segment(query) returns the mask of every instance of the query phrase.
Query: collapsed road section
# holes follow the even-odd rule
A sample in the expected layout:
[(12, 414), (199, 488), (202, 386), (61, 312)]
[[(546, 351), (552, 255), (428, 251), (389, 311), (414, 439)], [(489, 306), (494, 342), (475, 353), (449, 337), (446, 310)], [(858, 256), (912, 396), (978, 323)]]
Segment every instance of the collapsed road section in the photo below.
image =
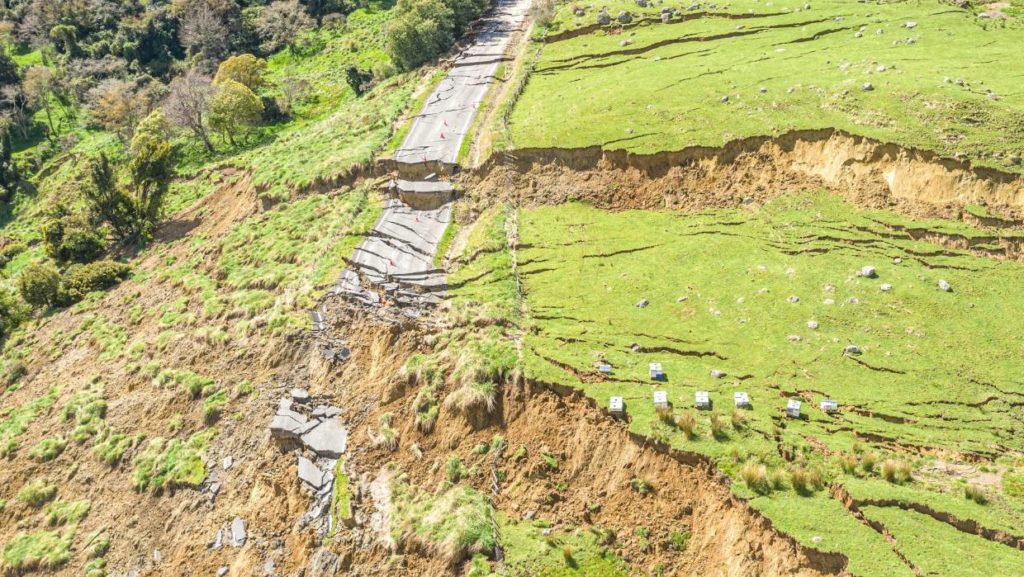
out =
[[(427, 177), (393, 182), (390, 190), (395, 198), (389, 199), (373, 230), (360, 245), (340, 277), (334, 293), (360, 305), (375, 307), (399, 306), (405, 317), (417, 318), (422, 315), (423, 309), (440, 301), (445, 282), (444, 272), (434, 265), (434, 258), (451, 216), (450, 202), (453, 192), (451, 184), (432, 175)], [(521, 32), (531, 0), (501, 0), (479, 23), (482, 30), (467, 49), (458, 55), (444, 80), (434, 89), (413, 121), (408, 134), (393, 157), (400, 175), (421, 172), (423, 167), (440, 165), (446, 169), (454, 169), (460, 149), (468, 135), (475, 114), (485, 98), (513, 37)]]

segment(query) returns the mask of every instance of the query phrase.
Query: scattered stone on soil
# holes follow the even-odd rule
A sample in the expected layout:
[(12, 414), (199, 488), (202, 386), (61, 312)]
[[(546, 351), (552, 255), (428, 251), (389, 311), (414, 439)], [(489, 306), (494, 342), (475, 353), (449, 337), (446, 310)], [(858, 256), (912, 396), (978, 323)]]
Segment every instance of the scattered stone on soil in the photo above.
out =
[(938, 282), (938, 286), (942, 291), (947, 292), (951, 292), (952, 290), (952, 286), (945, 280), (939, 280)]
[(873, 84), (869, 82), (866, 82), (862, 84), (861, 89), (864, 91), (870, 91), (874, 90), (874, 88)]
[(222, 467), (225, 471), (230, 470), (234, 463), (233, 457), (229, 456), (223, 458)]
[(235, 517), (231, 524), (229, 539), (229, 545), (236, 548), (244, 546), (247, 538), (246, 533), (246, 522), (239, 517)]
[(877, 269), (873, 266), (863, 266), (859, 274), (864, 277), (869, 278), (877, 278)]
[(293, 400), (299, 403), (305, 403), (310, 400), (310, 396), (308, 392), (303, 389), (296, 388), (291, 390), (291, 396)]
[(819, 328), (819, 323), (815, 320), (811, 320), (807, 321), (807, 328), (813, 330), (815, 330)]

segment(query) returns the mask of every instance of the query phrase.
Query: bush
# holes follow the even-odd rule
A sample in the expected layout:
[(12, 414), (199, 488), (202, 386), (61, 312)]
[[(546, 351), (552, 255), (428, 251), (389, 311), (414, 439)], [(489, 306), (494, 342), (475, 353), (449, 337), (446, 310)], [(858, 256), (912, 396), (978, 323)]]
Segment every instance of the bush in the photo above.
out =
[(550, 25), (556, 13), (556, 8), (554, 0), (535, 0), (530, 7), (530, 14), (535, 23), (542, 27), (546, 27)]
[(19, 278), (19, 289), (23, 299), (34, 308), (42, 308), (55, 304), (58, 299), (60, 284), (60, 277), (55, 265), (51, 262), (47, 261), (30, 264), (23, 270)]
[(411, 70), (436, 58), (450, 48), (469, 22), (481, 15), (487, 6), (486, 0), (399, 0), (392, 12), (396, 15), (387, 25), (385, 32), (388, 53), (397, 66), (404, 70)]
[(79, 264), (70, 266), (65, 272), (61, 289), (61, 301), (68, 305), (83, 299), (88, 293), (108, 290), (130, 276), (131, 268), (126, 264), (108, 260), (103, 260), (87, 264)]
[(84, 263), (91, 262), (101, 257), (107, 248), (105, 239), (98, 234), (82, 219), (68, 214), (59, 214), (44, 222), (41, 228), (44, 247), (47, 254), (59, 262), (67, 262)]

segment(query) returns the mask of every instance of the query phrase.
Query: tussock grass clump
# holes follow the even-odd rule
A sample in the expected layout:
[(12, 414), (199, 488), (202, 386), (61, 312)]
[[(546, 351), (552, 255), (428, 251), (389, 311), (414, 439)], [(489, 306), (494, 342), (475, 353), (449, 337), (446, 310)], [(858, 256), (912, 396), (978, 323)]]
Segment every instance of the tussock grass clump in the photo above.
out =
[(676, 424), (688, 440), (691, 440), (695, 438), (696, 423), (696, 419), (691, 411), (686, 411), (677, 416)]
[(490, 414), (495, 410), (497, 403), (495, 384), (488, 382), (475, 383), (477, 384), (462, 385), (445, 399), (445, 406), (453, 411), (469, 417), (479, 416), (483, 413)]
[(41, 479), (36, 479), (26, 485), (17, 493), (16, 498), (27, 505), (34, 507), (39, 507), (53, 499), (56, 495), (57, 491), (56, 487), (47, 483)]
[(90, 500), (80, 500), (72, 502), (67, 502), (59, 500), (49, 504), (46, 510), (46, 516), (47, 524), (52, 527), (60, 525), (77, 524), (88, 514), (91, 507)]
[(635, 478), (631, 480), (630, 485), (631, 489), (641, 495), (645, 496), (653, 493), (653, 487), (647, 480), (639, 478)]
[(809, 495), (824, 488), (825, 484), (824, 478), (820, 469), (816, 467), (812, 467), (806, 468), (802, 467), (798, 467), (790, 472), (790, 483), (795, 492), (801, 495)]
[(787, 488), (787, 476), (783, 470), (779, 469), (771, 469), (768, 474), (769, 483), (774, 490), (783, 490)]
[(457, 483), (466, 475), (466, 469), (461, 460), (458, 456), (452, 455), (447, 459), (445, 471), (447, 480), (452, 484)]
[(871, 452), (866, 452), (861, 455), (860, 465), (863, 471), (867, 474), (872, 474), (876, 468), (879, 457), (878, 457), (877, 453)]
[(912, 465), (905, 461), (891, 459), (887, 459), (882, 463), (881, 470), (881, 474), (882, 478), (891, 483), (898, 484), (902, 484), (910, 481), (912, 477)]
[(399, 446), (399, 433), (392, 427), (393, 415), (390, 413), (385, 413), (379, 417), (379, 434), (376, 440), (377, 444), (385, 447), (392, 451), (396, 451)]
[(42, 440), (29, 451), (29, 456), (34, 459), (45, 462), (53, 460), (63, 452), (67, 445), (67, 440), (62, 437), (55, 437)]
[(134, 443), (134, 439), (125, 434), (114, 432), (111, 428), (106, 428), (99, 435), (93, 448), (93, 451), (102, 462), (109, 466), (113, 466), (120, 462), (127, 449)]
[(491, 509), (486, 496), (464, 485), (454, 485), (435, 495), (423, 492), (408, 483), (401, 477), (392, 482), (392, 517), (391, 532), (395, 541), (408, 548), (421, 550), (451, 566), (455, 566), (476, 553), (490, 554), (495, 546), (489, 520)]
[(967, 499), (975, 502), (980, 505), (986, 505), (988, 502), (988, 498), (982, 487), (976, 484), (970, 483), (964, 487), (964, 494)]
[(0, 555), (4, 566), (17, 573), (25, 573), (39, 569), (54, 569), (66, 564), (70, 559), (70, 549), (75, 532), (67, 529), (63, 532), (41, 530), (30, 533), (19, 532), (5, 544)]
[(710, 414), (709, 419), (710, 431), (711, 437), (715, 440), (722, 440), (727, 438), (725, 427), (725, 421), (719, 413), (713, 411)]
[(434, 385), (424, 385), (417, 394), (413, 402), (414, 418), (414, 427), (418, 430), (426, 434), (432, 432), (436, 423), (439, 413), (439, 407), (435, 397)]
[(166, 369), (159, 372), (154, 381), (155, 384), (162, 387), (171, 384), (179, 385), (185, 389), (192, 398), (197, 398), (204, 397), (210, 394), (215, 390), (216, 384), (214, 380), (197, 374), (191, 371)]
[(844, 473), (851, 475), (855, 475), (857, 471), (857, 467), (858, 463), (856, 457), (852, 455), (844, 455), (839, 458), (839, 464)]
[(763, 495), (767, 495), (772, 491), (773, 485), (769, 479), (767, 468), (765, 465), (748, 461), (740, 470), (740, 475), (747, 487), (756, 493)]
[(165, 488), (172, 490), (181, 487), (196, 487), (206, 478), (206, 469), (202, 459), (202, 455), (216, 431), (212, 429), (194, 435), (184, 442), (177, 440), (167, 442), (163, 439), (157, 438), (151, 440), (144, 451), (134, 459), (133, 479), (136, 490), (141, 491), (149, 489), (160, 491)]
[(737, 409), (738, 410), (733, 410), (731, 417), (731, 422), (732, 428), (736, 431), (742, 431), (746, 426), (746, 417), (743, 412)]

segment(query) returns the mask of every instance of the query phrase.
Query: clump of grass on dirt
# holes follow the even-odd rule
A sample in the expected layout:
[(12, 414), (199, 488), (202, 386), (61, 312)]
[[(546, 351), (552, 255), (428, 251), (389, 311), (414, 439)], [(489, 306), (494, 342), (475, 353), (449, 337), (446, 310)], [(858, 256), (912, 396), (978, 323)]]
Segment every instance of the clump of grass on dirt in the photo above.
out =
[(170, 489), (199, 486), (206, 477), (206, 469), (201, 456), (217, 431), (211, 429), (194, 435), (186, 441), (174, 440), (168, 441), (158, 438), (152, 439), (146, 447), (134, 460), (133, 482), (137, 491)]
[(27, 505), (37, 508), (50, 501), (57, 495), (57, 488), (53, 485), (48, 484), (44, 479), (35, 479), (24, 486), (17, 492), (17, 499)]
[(69, 530), (57, 531), (40, 530), (32, 532), (17, 532), (4, 546), (2, 552), (3, 565), (17, 572), (27, 572), (38, 569), (55, 569), (67, 563), (71, 557), (70, 553), (74, 532)]
[(485, 496), (471, 488), (463, 485), (453, 485), (437, 494), (427, 494), (399, 478), (392, 483), (392, 503), (391, 534), (397, 543), (416, 542), (452, 566), (476, 553), (490, 554), (495, 546), (490, 524), (491, 508)]

